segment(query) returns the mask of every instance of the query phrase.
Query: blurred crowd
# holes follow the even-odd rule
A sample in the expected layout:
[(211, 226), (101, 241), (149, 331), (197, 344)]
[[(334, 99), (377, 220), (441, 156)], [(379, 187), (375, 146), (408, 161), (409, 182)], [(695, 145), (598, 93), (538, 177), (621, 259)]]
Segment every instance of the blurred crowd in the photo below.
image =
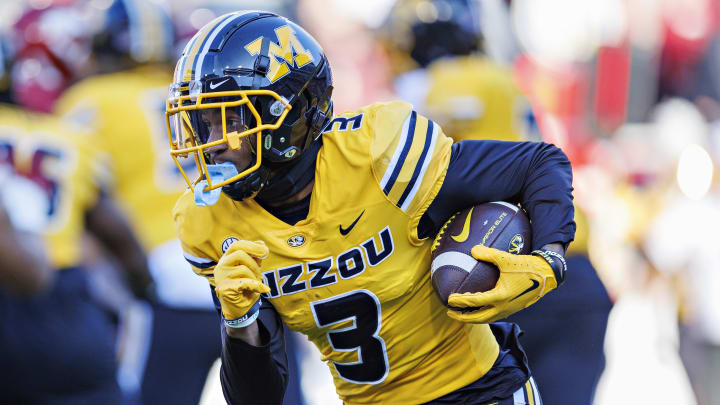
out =
[[(0, 360), (13, 376), (0, 380), (0, 403), (220, 403), (222, 399), (218, 384), (219, 324), (207, 283), (190, 270), (175, 238), (170, 210), (186, 184), (169, 155), (164, 108), (173, 67), (188, 39), (201, 27), (221, 14), (238, 9), (266, 9), (300, 22), (323, 46), (333, 68), (335, 111), (342, 112), (379, 100), (405, 99), (453, 138), (551, 142), (563, 148), (573, 164), (578, 234), (568, 253), (568, 281), (564, 287), (512, 318), (526, 331), (522, 339), (545, 404), (720, 404), (720, 179), (720, 1), (714, 0), (255, 0), (4, 0), (0, 6)], [(286, 404), (339, 404), (328, 370), (304, 337), (289, 334), (289, 353), (296, 353)]]

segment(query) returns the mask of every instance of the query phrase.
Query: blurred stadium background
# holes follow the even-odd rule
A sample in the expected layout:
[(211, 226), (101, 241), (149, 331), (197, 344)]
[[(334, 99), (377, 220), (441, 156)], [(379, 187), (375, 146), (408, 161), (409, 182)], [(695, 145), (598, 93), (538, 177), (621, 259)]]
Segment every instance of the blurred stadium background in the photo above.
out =
[[(561, 146), (573, 162), (578, 228), (577, 250), (590, 258), (612, 302), (604, 343), (605, 366), (594, 394), (593, 404), (720, 404), (720, 179), (720, 0), (481, 0), (476, 18), (481, 40), (480, 52), (508, 77), (519, 93), (513, 107), (518, 139), (541, 140)], [(257, 0), (130, 0), (165, 10), (172, 35), (170, 50), (156, 58), (149, 41), (160, 40), (156, 19), (143, 18), (141, 5), (136, 8), (137, 34), (123, 39), (136, 66), (150, 62), (159, 63), (170, 71), (186, 40), (208, 21), (225, 12), (240, 9), (264, 9), (277, 12), (302, 24), (324, 47), (335, 74), (335, 110), (341, 112), (376, 101), (406, 98), (441, 123), (469, 116), (476, 121), (492, 119), (492, 96), (467, 94), (437, 94), (400, 80), (417, 67), (403, 61), (403, 41), (407, 42), (392, 15), (396, 0)], [(85, 54), (69, 37), (96, 39), (107, 29), (106, 11), (122, 0), (3, 0), (0, 5), (2, 94), (8, 94), (12, 80), (35, 78), (50, 95), (58, 74), (37, 63), (15, 64), (25, 45), (37, 38), (17, 38), (17, 23), (30, 11), (62, 6), (75, 8), (79, 19), (42, 19), (37, 29), (22, 32), (46, 35), (46, 45), (64, 58), (63, 63), (78, 71), (72, 82), (101, 71), (97, 50)], [(292, 335), (298, 353), (299, 387), (302, 397), (291, 403), (338, 404), (329, 373), (304, 338)], [(448, 19), (443, 0), (417, 1), (407, 4), (411, 18), (430, 23)], [(204, 386), (200, 403), (223, 403), (216, 362)], [(90, 269), (110, 267), (92, 242), (86, 242), (85, 261)], [(116, 299), (126, 322), (144, 317), (128, 310), (130, 297)], [(559, 357), (553, 366), (568, 374), (568, 366)], [(118, 283), (111, 275), (98, 285)], [(554, 334), (573, 334), (571, 325)], [(507, 139), (508, 133), (485, 135)], [(125, 341), (120, 351), (133, 351)], [(5, 203), (12, 219), (13, 208)], [(446, 101), (434, 105), (441, 95)]]

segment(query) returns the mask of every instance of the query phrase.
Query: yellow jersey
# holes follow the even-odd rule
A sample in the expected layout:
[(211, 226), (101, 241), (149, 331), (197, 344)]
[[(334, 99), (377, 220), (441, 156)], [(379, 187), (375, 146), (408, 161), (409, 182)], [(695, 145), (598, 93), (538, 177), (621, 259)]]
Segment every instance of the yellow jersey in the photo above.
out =
[(410, 404), (427, 402), (467, 385), (483, 376), (492, 366), (498, 355), (499, 347), (488, 325), (471, 325), (451, 320), (430, 282), (430, 239), (418, 239), (417, 223), (440, 189), (449, 163), (452, 142), (437, 125), (414, 112), (409, 104), (400, 102), (374, 104), (336, 117), (323, 134), (323, 145), (317, 156), (314, 186), (307, 218), (291, 226), (270, 215), (253, 199), (234, 201), (223, 194), (214, 206), (196, 207), (192, 192), (186, 192), (179, 200), (173, 213), (186, 258), (198, 273), (214, 284), (213, 267), (234, 239), (262, 240), (269, 246), (270, 256), (263, 261), (264, 281), (272, 291), (265, 295), (289, 328), (304, 334), (316, 345), (330, 369), (338, 395), (347, 404)]
[(511, 141), (521, 141), (526, 139), (533, 122), (531, 107), (529, 103), (519, 90), (510, 70), (495, 63), (486, 57), (477, 55), (438, 59), (427, 68), (427, 90), (424, 101), (425, 113), (440, 123), (447, 133), (457, 141), (464, 139), (493, 139)]
[[(12, 174), (29, 180), (37, 186), (42, 197), (42, 209), (45, 217), (40, 219), (41, 232), (47, 237), (49, 263), (55, 268), (60, 269), (77, 266), (81, 263), (81, 239), (85, 226), (85, 212), (97, 202), (98, 194), (98, 173), (97, 154), (86, 141), (73, 135), (70, 129), (63, 125), (63, 121), (51, 115), (32, 113), (10, 106), (1, 106), (0, 111), (0, 165), (10, 169)], [(29, 196), (17, 196), (21, 198), (34, 198)], [(36, 205), (37, 200), (28, 202)]]
[(88, 132), (93, 141), (108, 155), (111, 186), (115, 198), (123, 209), (144, 247), (148, 251), (175, 237), (171, 214), (172, 208), (186, 186), (182, 175), (168, 155), (169, 149), (164, 113), (169, 83), (173, 80), (165, 69), (147, 67), (130, 71), (91, 77), (70, 88), (57, 103), (56, 111)]

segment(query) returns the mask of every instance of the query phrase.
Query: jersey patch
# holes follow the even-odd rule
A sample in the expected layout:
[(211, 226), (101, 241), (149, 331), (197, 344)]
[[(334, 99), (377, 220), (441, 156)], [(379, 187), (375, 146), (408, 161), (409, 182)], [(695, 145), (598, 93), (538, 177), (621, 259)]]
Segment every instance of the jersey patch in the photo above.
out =
[(234, 237), (227, 237), (223, 242), (221, 246), (222, 253), (224, 254), (230, 246), (231, 245), (236, 241), (238, 241), (238, 238)]

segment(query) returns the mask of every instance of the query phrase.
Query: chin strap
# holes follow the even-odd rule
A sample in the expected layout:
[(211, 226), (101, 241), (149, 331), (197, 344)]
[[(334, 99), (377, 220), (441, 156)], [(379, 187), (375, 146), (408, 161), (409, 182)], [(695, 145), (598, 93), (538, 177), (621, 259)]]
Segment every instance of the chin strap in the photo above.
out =
[(268, 169), (264, 166), (260, 166), (257, 170), (242, 178), (234, 182), (222, 187), (222, 191), (233, 200), (240, 201), (245, 199), (254, 197), (267, 181), (270, 173)]
[(257, 197), (263, 201), (269, 203), (280, 202), (297, 193), (309, 184), (314, 179), (317, 154), (322, 144), (322, 137), (318, 137), (301, 155), (298, 159), (296, 163), (287, 168), (284, 167), (273, 174), (266, 186), (261, 189)]

